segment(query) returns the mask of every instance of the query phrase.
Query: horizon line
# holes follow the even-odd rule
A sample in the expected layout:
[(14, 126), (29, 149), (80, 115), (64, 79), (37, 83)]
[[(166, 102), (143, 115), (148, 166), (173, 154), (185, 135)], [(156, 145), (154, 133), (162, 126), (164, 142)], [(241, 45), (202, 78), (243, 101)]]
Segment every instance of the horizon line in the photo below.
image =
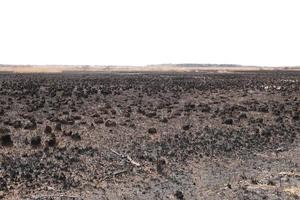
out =
[(155, 64), (137, 65), (121, 65), (111, 64), (107, 65), (99, 64), (0, 64), (0, 67), (6, 67), (4, 66), (12, 67), (16, 66), (20, 67), (28, 67), (41, 66), (39, 67), (46, 66), (44, 67), (51, 66), (62, 66), (69, 67), (67, 66), (86, 67), (144, 67), (163, 66), (174, 66), (183, 67), (189, 65), (194, 66), (192, 67), (197, 67), (197, 64), (199, 67), (204, 66), (213, 66), (240, 67), (248, 67), (267, 68), (291, 68), (300, 67), (300, 65), (254, 65), (236, 64), (232, 64), (204, 63), (163, 63), (159, 64)]

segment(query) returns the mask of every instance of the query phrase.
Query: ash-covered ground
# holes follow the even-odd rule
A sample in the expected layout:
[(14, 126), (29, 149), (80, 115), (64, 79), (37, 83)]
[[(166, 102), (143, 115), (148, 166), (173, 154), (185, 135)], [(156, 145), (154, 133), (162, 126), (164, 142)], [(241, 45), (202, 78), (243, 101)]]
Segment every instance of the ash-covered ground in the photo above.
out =
[(300, 72), (275, 71), (271, 72), (219, 73), (118, 73), (73, 74), (69, 73), (49, 74), (0, 74), (0, 199), (110, 199), (245, 199), (300, 199)]

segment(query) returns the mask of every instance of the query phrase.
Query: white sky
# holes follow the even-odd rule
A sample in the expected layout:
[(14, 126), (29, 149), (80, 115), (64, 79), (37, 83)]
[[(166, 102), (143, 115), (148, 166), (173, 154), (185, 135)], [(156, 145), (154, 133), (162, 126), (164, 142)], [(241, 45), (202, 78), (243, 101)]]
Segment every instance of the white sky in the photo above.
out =
[(300, 65), (300, 0), (294, 0), (139, 0), (17, 0), (0, 0), (0, 63), (5, 64), (78, 64), (121, 65), (140, 65), (166, 63), (226, 63), (250, 65)]

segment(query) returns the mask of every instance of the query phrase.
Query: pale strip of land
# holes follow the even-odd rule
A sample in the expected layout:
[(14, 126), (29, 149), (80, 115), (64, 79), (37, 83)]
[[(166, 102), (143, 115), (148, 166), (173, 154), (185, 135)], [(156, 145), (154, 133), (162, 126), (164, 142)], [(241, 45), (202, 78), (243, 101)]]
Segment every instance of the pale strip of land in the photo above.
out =
[(77, 65), (0, 65), (0, 72), (25, 73), (51, 73), (74, 72), (153, 72), (157, 71), (166, 72), (199, 72), (203, 71), (224, 72), (250, 71), (261, 71), (265, 70), (268, 71), (275, 70), (279, 70), (300, 71), (300, 67), (265, 67), (251, 66), (229, 65), (214, 65), (190, 64), (165, 64), (163, 65), (158, 65), (136, 66), (99, 66)]

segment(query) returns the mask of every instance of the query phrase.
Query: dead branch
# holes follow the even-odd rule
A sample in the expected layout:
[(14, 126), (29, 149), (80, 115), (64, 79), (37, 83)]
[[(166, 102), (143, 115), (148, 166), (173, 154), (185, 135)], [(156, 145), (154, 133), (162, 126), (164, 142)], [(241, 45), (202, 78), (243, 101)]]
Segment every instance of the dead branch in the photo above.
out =
[(122, 158), (125, 159), (126, 159), (133, 165), (139, 167), (141, 166), (141, 164), (135, 161), (128, 155), (121, 154), (112, 149), (110, 149), (110, 151)]

